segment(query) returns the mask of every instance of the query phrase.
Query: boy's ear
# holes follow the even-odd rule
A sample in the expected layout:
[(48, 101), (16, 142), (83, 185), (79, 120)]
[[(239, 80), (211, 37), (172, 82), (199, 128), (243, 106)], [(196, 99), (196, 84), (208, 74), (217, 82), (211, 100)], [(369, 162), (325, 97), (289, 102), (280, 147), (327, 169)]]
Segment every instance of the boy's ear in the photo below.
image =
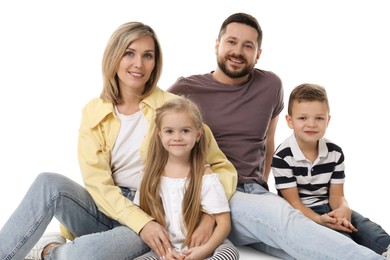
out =
[(285, 117), (287, 124), (290, 129), (293, 129), (293, 124), (292, 123), (291, 116), (287, 114)]
[(331, 115), (328, 115), (327, 127), (328, 127), (331, 117)]

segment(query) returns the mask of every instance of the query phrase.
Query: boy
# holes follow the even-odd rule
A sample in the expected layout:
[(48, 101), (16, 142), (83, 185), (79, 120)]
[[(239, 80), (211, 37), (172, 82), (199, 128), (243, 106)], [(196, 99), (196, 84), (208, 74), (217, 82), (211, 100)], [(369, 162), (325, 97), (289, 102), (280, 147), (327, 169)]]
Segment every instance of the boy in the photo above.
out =
[(272, 171), (274, 175), (276, 188), (279, 194), (284, 198), (295, 208), (299, 210), (307, 217), (319, 224), (343, 233), (359, 244), (367, 247), (380, 254), (389, 255), (390, 236), (378, 225), (349, 208), (347, 201), (344, 196), (343, 185), (345, 180), (344, 165), (344, 156), (341, 148), (324, 137), (330, 119), (328, 98), (325, 88), (315, 84), (301, 84), (291, 92), (288, 105), (287, 125), (295, 132), (277, 148), (274, 154), (272, 162)]

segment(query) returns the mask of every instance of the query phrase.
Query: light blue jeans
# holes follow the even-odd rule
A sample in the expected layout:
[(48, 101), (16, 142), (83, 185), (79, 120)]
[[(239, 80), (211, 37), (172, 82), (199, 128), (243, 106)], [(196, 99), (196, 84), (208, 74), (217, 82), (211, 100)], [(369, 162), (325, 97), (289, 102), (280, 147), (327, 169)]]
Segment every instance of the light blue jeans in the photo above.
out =
[(325, 260), (337, 259), (341, 260), (350, 259), (358, 260), (381, 259), (385, 259), (384, 257), (367, 248), (356, 243), (347, 237), (326, 227), (317, 224), (292, 207), (287, 201), (258, 184), (251, 183), (238, 186), (230, 201), (232, 224), (232, 229), (228, 239), (234, 244), (238, 246), (243, 245), (247, 245), (271, 255), (284, 259), (315, 260), (327, 259)]
[(78, 236), (74, 241), (55, 248), (46, 255), (45, 259), (78, 259), (82, 260), (132, 259), (145, 253), (150, 250), (138, 235), (130, 229), (111, 219), (99, 211), (86, 189), (77, 183), (62, 175), (51, 173), (43, 173), (38, 175), (20, 204), (0, 231), (0, 259), (22, 260), (42, 236), (54, 216), (71, 231)]

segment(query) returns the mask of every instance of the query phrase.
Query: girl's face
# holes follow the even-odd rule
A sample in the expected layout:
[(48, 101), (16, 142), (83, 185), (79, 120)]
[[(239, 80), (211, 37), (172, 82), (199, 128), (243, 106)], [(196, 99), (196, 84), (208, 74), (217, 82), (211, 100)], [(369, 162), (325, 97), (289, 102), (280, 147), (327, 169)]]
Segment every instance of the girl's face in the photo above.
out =
[(133, 91), (137, 94), (142, 94), (146, 83), (149, 79), (155, 65), (155, 46), (154, 42), (152, 38), (148, 36), (144, 36), (132, 42), (128, 47), (126, 51), (119, 64), (118, 68), (117, 73), (119, 80), (119, 85), (122, 92), (127, 91)]
[(170, 158), (176, 157), (176, 158), (189, 160), (190, 155), (191, 151), (195, 144), (199, 139), (201, 135), (201, 130), (196, 128), (194, 124), (186, 112), (183, 111), (177, 112), (176, 111), (167, 113), (162, 117), (160, 130), (158, 134), (164, 147), (168, 152)]
[(330, 118), (329, 112), (327, 106), (325, 102), (315, 101), (305, 101), (301, 102), (295, 101), (293, 103), (291, 116), (287, 114), (286, 119), (289, 127), (294, 130), (294, 134), (299, 144), (304, 144), (315, 143), (325, 135), (326, 131)]

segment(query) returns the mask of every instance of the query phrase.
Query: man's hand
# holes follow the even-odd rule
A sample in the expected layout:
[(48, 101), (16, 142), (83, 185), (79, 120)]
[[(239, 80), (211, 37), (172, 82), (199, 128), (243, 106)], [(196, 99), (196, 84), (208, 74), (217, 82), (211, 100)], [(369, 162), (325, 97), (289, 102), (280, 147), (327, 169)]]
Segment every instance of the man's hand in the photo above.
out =
[(167, 252), (171, 247), (168, 234), (163, 226), (154, 221), (151, 221), (145, 225), (140, 232), (140, 236), (143, 240), (151, 249), (153, 251), (160, 257), (165, 256)]
[(211, 216), (209, 214), (203, 213), (202, 216), (201, 220), (198, 226), (192, 235), (191, 240), (189, 247), (190, 248), (200, 246), (204, 244), (208, 241), (212, 234), (214, 230), (215, 226), (215, 219)]

